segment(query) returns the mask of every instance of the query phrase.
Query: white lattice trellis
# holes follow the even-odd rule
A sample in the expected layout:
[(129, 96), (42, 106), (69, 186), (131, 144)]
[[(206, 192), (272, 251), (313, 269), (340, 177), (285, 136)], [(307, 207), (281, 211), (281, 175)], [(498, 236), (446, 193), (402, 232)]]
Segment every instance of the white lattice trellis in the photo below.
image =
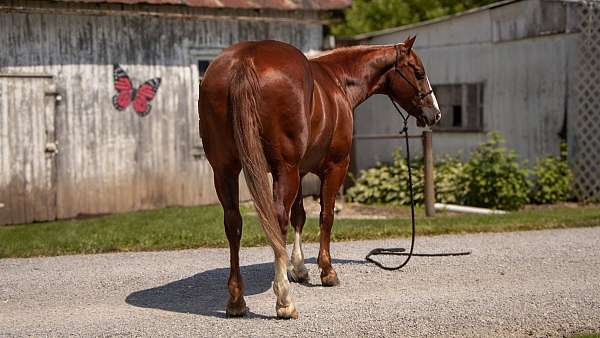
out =
[(578, 27), (578, 59), (577, 74), (575, 86), (576, 95), (575, 100), (575, 118), (574, 122), (575, 146), (572, 153), (572, 166), (574, 173), (574, 188), (579, 198), (583, 200), (600, 199), (600, 1), (583, 1), (574, 6)]

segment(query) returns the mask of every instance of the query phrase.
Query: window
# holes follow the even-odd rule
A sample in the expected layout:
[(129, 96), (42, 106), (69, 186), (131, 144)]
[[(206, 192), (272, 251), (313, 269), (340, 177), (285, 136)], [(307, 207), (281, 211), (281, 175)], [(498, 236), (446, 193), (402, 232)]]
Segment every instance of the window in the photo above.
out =
[(483, 129), (483, 83), (476, 83), (472, 84), (464, 84), (436, 85), (432, 86), (438, 102), (440, 109), (444, 115), (441, 121), (434, 128), (434, 130), (447, 131), (482, 131)]
[(200, 82), (202, 82), (203, 79), (207, 69), (210, 63), (210, 61), (202, 59), (198, 61), (198, 73)]
[(219, 46), (198, 46), (188, 48), (188, 60), (192, 76), (192, 85), (191, 87), (195, 101), (199, 100), (199, 94), (198, 87), (205, 75), (207, 69), (214, 58), (222, 51), (223, 47)]
[[(188, 51), (188, 62), (191, 73), (190, 95), (195, 99), (193, 101), (189, 100), (191, 106), (190, 110), (195, 112), (194, 117), (197, 124), (198, 108), (198, 101), (200, 97), (200, 85), (211, 62), (221, 51), (223, 47), (217, 46), (203, 46), (199, 47), (191, 47)], [(191, 156), (196, 160), (205, 160), (205, 155), (203, 145), (200, 138), (195, 138), (198, 143), (192, 147)]]

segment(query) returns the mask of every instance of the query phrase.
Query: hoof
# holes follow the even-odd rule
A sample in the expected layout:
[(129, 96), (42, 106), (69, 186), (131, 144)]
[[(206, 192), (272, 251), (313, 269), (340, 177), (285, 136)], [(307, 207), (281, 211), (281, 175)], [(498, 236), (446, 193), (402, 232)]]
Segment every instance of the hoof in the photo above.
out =
[(236, 303), (228, 302), (226, 310), (226, 316), (229, 317), (242, 317), (246, 315), (248, 309), (247, 309), (245, 301), (242, 297), (240, 301)]
[(281, 306), (277, 305), (276, 309), (277, 317), (281, 319), (297, 319), (298, 317), (298, 313), (293, 302), (286, 306)]
[(336, 270), (331, 270), (328, 274), (324, 274), (322, 273), (321, 277), (322, 285), (328, 287), (332, 286), (336, 286), (340, 284), (340, 282), (335, 271)]
[(310, 279), (309, 274), (307, 269), (302, 270), (298, 272), (294, 269), (289, 269), (288, 272), (288, 277), (291, 282), (300, 283), (308, 283)]

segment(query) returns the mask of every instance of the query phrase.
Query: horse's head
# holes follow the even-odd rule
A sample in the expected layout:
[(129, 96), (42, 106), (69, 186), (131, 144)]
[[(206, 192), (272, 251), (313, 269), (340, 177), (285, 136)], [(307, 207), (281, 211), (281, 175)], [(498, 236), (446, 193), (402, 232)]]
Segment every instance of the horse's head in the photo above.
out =
[(412, 48), (414, 42), (416, 37), (409, 37), (403, 43), (396, 45), (396, 59), (394, 68), (388, 72), (388, 93), (394, 101), (395, 101), (411, 115), (417, 119), (417, 125), (421, 127), (434, 125), (441, 119), (442, 115), (428, 79), (423, 65), (420, 59)]

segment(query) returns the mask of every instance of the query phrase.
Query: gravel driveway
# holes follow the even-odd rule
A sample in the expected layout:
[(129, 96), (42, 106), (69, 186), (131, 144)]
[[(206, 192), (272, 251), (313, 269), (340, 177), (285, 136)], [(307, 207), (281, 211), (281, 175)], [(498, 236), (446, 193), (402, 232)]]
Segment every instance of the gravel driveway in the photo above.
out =
[(145, 336), (326, 336), (559, 336), (600, 331), (600, 228), (575, 229), (417, 238), (417, 252), (472, 250), (472, 256), (440, 258), (416, 258), (401, 272), (387, 272), (365, 263), (363, 257), (370, 248), (381, 246), (398, 246), (398, 241), (368, 241), (336, 243), (331, 248), (342, 285), (334, 288), (321, 288), (315, 257), (317, 246), (311, 243), (305, 247), (312, 285), (293, 285), (292, 292), (300, 313), (300, 320), (274, 320), (275, 297), (271, 289), (272, 257), (268, 248), (249, 248), (242, 251), (242, 270), (246, 283), (246, 301), (251, 311), (246, 318), (224, 319), (224, 305), (227, 297), (228, 251), (223, 249), (208, 249), (162, 252), (127, 253), (43, 258), (0, 260), (0, 336), (103, 336), (122, 335)]

